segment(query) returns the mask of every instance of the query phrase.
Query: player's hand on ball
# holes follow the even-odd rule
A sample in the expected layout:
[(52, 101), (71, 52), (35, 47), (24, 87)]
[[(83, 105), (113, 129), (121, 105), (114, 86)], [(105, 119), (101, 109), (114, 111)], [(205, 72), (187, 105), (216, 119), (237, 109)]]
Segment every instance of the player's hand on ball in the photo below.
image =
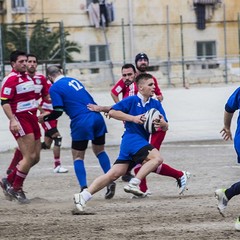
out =
[(143, 125), (146, 120), (145, 114), (141, 115), (140, 116), (141, 125), (142, 123)]
[(138, 124), (144, 124), (144, 123), (146, 120), (146, 118), (144, 114), (139, 115), (135, 116), (134, 117), (133, 122), (134, 122)]
[(168, 124), (165, 120), (163, 116), (162, 116), (160, 113), (159, 118), (153, 120), (153, 123), (154, 127), (156, 130), (157, 131), (160, 129), (164, 131), (167, 131), (168, 129)]

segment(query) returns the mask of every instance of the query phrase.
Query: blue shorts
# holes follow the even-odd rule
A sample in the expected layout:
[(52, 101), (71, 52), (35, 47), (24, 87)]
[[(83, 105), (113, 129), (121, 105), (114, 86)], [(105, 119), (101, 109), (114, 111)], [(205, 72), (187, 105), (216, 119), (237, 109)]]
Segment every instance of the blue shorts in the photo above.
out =
[(73, 119), (72, 120), (70, 125), (72, 141), (92, 140), (96, 139), (96, 138), (104, 135), (107, 131), (106, 125), (102, 115), (100, 113), (96, 112), (89, 112), (91, 113), (83, 114), (80, 116)]
[(141, 149), (149, 144), (148, 140), (144, 138), (138, 134), (132, 133), (124, 133), (120, 147), (120, 151), (119, 155), (117, 159), (123, 161), (121, 160), (125, 160), (127, 161), (132, 160), (133, 156)]
[(239, 135), (235, 135), (234, 140), (234, 147), (237, 154), (237, 160), (239, 164), (240, 162), (240, 136)]

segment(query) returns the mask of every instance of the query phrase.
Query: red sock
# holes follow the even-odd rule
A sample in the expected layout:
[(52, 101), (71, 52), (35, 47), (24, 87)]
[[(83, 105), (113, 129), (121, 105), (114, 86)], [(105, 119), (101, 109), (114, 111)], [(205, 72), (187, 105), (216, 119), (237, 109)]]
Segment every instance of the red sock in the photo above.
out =
[[(139, 187), (141, 191), (145, 193), (148, 189), (146, 179), (145, 177), (144, 179), (142, 179), (140, 184)], [(137, 165), (134, 169), (135, 176), (137, 174), (141, 167), (140, 163), (139, 165)]]
[(55, 168), (60, 165), (61, 165), (61, 163), (59, 157), (58, 158), (54, 158), (54, 162)]
[(23, 184), (24, 181), (27, 175), (27, 174), (22, 172), (18, 170), (17, 170), (16, 174), (15, 179), (12, 186), (13, 186), (13, 188), (17, 190), (22, 188)]
[(183, 172), (175, 169), (164, 163), (158, 167), (155, 171), (155, 173), (158, 173), (156, 174), (167, 176), (172, 177), (176, 179), (177, 179), (183, 176)]
[(8, 182), (11, 184), (14, 182), (17, 170), (17, 168), (15, 168), (7, 177)]
[(21, 160), (22, 160), (23, 157), (21, 151), (17, 148), (16, 148), (13, 158), (8, 168), (9, 170), (13, 171)]
[(150, 139), (149, 140), (152, 145), (159, 150), (160, 150), (161, 145), (165, 137), (166, 133), (167, 132), (165, 132), (161, 130), (162, 131), (158, 131), (154, 133), (153, 132), (150, 136)]

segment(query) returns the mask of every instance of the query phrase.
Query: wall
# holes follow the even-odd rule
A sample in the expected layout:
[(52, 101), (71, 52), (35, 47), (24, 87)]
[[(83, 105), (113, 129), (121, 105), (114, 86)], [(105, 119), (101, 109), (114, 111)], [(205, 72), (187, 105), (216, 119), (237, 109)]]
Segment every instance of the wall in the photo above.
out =
[[(222, 82), (226, 81), (225, 77), (226, 71), (225, 53), (226, 49), (228, 58), (227, 67), (227, 73), (230, 74), (229, 80), (234, 81), (238, 80), (239, 71), (238, 58), (238, 32), (237, 15), (240, 8), (240, 1), (236, 0), (225, 0), (223, 4), (216, 5), (212, 13), (212, 17), (207, 21), (205, 30), (198, 30), (196, 27), (196, 16), (193, 1), (157, 0), (120, 0), (122, 1), (113, 0), (115, 12), (115, 21), (110, 24), (106, 30), (106, 34), (109, 45), (110, 52), (110, 56), (114, 66), (113, 72), (115, 82), (120, 74), (120, 67), (123, 62), (134, 62), (134, 56), (139, 52), (146, 52), (150, 59), (150, 64), (158, 66), (159, 70), (153, 73), (161, 78), (161, 83), (168, 86), (169, 83), (174, 86), (182, 85), (184, 73), (185, 81), (191, 84), (195, 84), (203, 82)], [(50, 22), (63, 21), (66, 30), (71, 34), (68, 39), (78, 42), (82, 47), (82, 53), (75, 55), (75, 60), (79, 62), (89, 61), (89, 45), (102, 45), (106, 44), (104, 34), (101, 28), (96, 28), (90, 24), (85, 0), (68, 0), (68, 2), (55, 0), (28, 0), (27, 18), (29, 22), (35, 21), (39, 19), (46, 19)], [(214, 40), (217, 44), (217, 61), (220, 65), (219, 69), (213, 70), (202, 70), (193, 68), (189, 71), (186, 67), (187, 62), (192, 62), (196, 61), (196, 42)], [(96, 79), (103, 78), (102, 82), (111, 84), (112, 82), (110, 70), (104, 67), (99, 75), (92, 75), (86, 74), (86, 79)], [(8, 8), (6, 20), (14, 22), (26, 21), (26, 15), (22, 14), (17, 14), (11, 15), (11, 10)], [(171, 65), (171, 73), (166, 72), (166, 64), (168, 60)], [(225, 9), (226, 29), (224, 29), (224, 5)], [(184, 60), (184, 72), (183, 74), (182, 62)], [(181, 27), (180, 20), (181, 15), (183, 24)], [(78, 70), (71, 70), (76, 74)], [(226, 44), (224, 41), (225, 35), (226, 33)]]

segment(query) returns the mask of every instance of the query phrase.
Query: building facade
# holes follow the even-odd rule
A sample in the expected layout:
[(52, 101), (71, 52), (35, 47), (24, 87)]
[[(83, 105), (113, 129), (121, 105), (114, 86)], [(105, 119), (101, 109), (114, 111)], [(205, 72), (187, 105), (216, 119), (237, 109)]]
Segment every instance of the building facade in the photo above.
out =
[(238, 81), (240, 64), (239, 55), (239, 23), (240, 1), (236, 0), (184, 0), (180, 1), (170, 0), (104, 0), (70, 0), (66, 1), (52, 0), (0, 0), (1, 24), (9, 24), (22, 22), (31, 23), (41, 19), (50, 22), (62, 22), (66, 31), (70, 33), (68, 39), (77, 42), (81, 45), (81, 53), (73, 55), (77, 63), (65, 65), (71, 73), (81, 77), (89, 86), (99, 84), (113, 84), (120, 77), (120, 68), (123, 63), (129, 62), (134, 63), (134, 58), (137, 53), (144, 52), (149, 56), (151, 66), (150, 70), (158, 77), (160, 85), (171, 86), (205, 83), (231, 82)]

